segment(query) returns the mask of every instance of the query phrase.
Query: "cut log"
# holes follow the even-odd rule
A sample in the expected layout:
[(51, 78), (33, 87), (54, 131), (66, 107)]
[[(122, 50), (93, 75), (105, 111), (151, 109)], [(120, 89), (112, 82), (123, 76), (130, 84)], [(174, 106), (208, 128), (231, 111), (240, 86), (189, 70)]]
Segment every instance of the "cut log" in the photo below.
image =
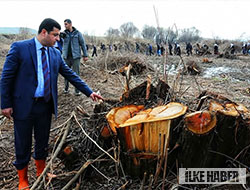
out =
[(135, 104), (139, 105), (141, 104), (146, 105), (144, 106), (150, 105), (149, 107), (155, 106), (156, 104), (159, 105), (158, 103), (161, 102), (163, 102), (170, 99), (169, 93), (170, 87), (164, 81), (160, 80), (159, 81), (156, 87), (151, 83), (151, 79), (147, 77), (147, 81), (145, 81), (139, 85), (129, 91), (129, 93), (124, 93), (120, 98), (121, 103), (124, 105)]
[[(130, 157), (126, 157), (124, 164), (129, 168), (135, 170), (134, 166), (139, 169), (141, 175), (145, 171), (141, 168), (146, 161), (145, 160), (149, 159), (149, 162), (156, 160), (159, 155), (163, 157), (163, 152), (168, 150), (168, 146), (170, 137), (171, 129), (177, 127), (172, 125), (174, 124), (176, 125), (175, 119), (178, 120), (186, 113), (187, 107), (179, 103), (173, 102), (167, 105), (161, 106), (151, 109), (143, 110), (138, 113), (134, 117), (128, 118), (124, 113), (124, 117), (116, 115), (121, 119), (117, 119), (114, 117), (107, 117), (109, 123), (116, 123), (116, 127), (118, 134), (122, 147), (122, 150)], [(131, 171), (133, 175), (139, 171)], [(119, 120), (120, 125), (117, 126), (117, 120)], [(133, 160), (128, 162), (128, 158), (129, 159)], [(122, 110), (126, 108), (123, 106)], [(133, 166), (129, 165), (132, 164)], [(164, 145), (167, 144), (167, 146)]]
[(207, 133), (211, 130), (216, 126), (216, 116), (208, 111), (200, 111), (187, 115), (185, 118), (185, 122), (187, 129), (191, 131), (196, 134), (203, 134)]
[[(166, 100), (167, 102), (170, 98), (169, 94), (170, 90), (170, 89), (169, 85), (162, 80), (159, 80), (158, 84), (156, 88), (156, 93), (158, 96), (159, 97), (165, 101)], [(167, 97), (168, 95), (168, 99)]]
[(151, 122), (168, 120), (179, 117), (180, 116), (186, 113), (187, 107), (179, 103), (173, 102), (170, 103), (166, 105), (160, 106), (159, 106), (153, 109), (149, 108), (151, 109), (144, 110), (140, 112), (133, 117), (129, 119), (128, 119), (123, 123), (119, 125), (119, 128), (124, 127), (135, 125), (137, 124)]
[(125, 65), (120, 68), (119, 71), (122, 75), (125, 75), (126, 71), (127, 73), (128, 67), (130, 64), (131, 66), (131, 74), (134, 75), (138, 75), (142, 73), (146, 68), (146, 65), (143, 63), (136, 60), (130, 60), (126, 62)]
[(187, 65), (187, 72), (192, 75), (197, 75), (201, 73), (201, 69), (200, 68), (197, 64), (197, 63), (193, 61), (188, 61), (186, 65)]
[(115, 135), (117, 134), (116, 127), (123, 123), (127, 120), (135, 115), (135, 113), (136, 113), (143, 109), (145, 107), (142, 105), (137, 106), (135, 105), (128, 105), (128, 106), (113, 108), (106, 116), (106, 120), (107, 118), (110, 127), (112, 131)]
[(211, 61), (207, 58), (203, 58), (202, 62), (205, 63), (212, 63), (214, 61)]
[(249, 113), (248, 109), (243, 105), (241, 104), (231, 103), (227, 103), (224, 105), (221, 104), (215, 101), (210, 101), (209, 109), (210, 111), (219, 112), (225, 115), (236, 117), (238, 117), (242, 114), (247, 116)]
[[(129, 93), (125, 93), (121, 96), (120, 101), (125, 103), (126, 104), (136, 104), (136, 103), (140, 104), (144, 104), (146, 100), (145, 99), (147, 92), (147, 80), (136, 87), (130, 90)], [(156, 91), (155, 87), (151, 84), (149, 90), (150, 91), (149, 93), (148, 100), (151, 100), (155, 98), (155, 96), (154, 96)]]

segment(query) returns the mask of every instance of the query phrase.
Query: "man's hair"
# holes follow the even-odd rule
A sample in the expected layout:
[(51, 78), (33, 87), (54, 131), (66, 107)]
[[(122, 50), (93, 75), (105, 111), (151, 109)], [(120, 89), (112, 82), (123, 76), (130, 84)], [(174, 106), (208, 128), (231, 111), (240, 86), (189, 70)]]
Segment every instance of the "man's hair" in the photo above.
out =
[(53, 19), (49, 18), (47, 18), (43, 20), (39, 27), (38, 34), (40, 34), (43, 28), (44, 29), (48, 32), (48, 33), (52, 31), (53, 31), (54, 27), (60, 30), (61, 30), (61, 27), (59, 23)]
[(73, 22), (69, 19), (65, 19), (64, 22), (66, 22), (70, 24)]

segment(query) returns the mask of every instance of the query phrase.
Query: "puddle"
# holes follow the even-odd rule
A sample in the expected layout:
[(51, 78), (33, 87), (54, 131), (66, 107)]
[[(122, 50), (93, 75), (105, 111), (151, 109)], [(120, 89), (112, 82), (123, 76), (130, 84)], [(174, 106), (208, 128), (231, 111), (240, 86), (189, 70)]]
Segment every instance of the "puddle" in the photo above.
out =
[[(202, 73), (202, 77), (205, 78), (227, 78), (228, 75), (232, 81), (245, 81), (249, 83), (250, 83), (250, 75), (249, 77), (250, 72), (250, 68), (247, 67), (243, 68), (235, 68), (229, 67), (222, 66), (218, 67), (212, 67), (204, 69)], [(177, 68), (175, 64), (170, 64), (172, 65), (167, 65), (167, 69), (166, 67), (167, 73), (169, 75), (175, 75), (177, 74), (179, 69), (183, 69), (181, 67)], [(163, 66), (161, 64), (160, 68), (159, 65), (154, 65), (155, 68), (159, 70), (163, 70)]]
[(167, 65), (167, 69), (165, 70), (167, 70), (169, 75), (176, 75), (178, 72), (175, 65), (173, 63), (172, 65), (168, 66), (170, 65)]
[(221, 74), (227, 74), (233, 72), (239, 72), (239, 70), (230, 68), (231, 67), (210, 67), (212, 68), (207, 68), (204, 72), (203, 77), (205, 78), (220, 77)]
[[(168, 75), (176, 75), (178, 72), (177, 68), (176, 70), (176, 65), (172, 64), (170, 65), (166, 65), (166, 70)], [(163, 67), (164, 66), (160, 65), (154, 64), (156, 65), (153, 65), (155, 69), (159, 71), (163, 71)]]
[(207, 68), (203, 73), (203, 77), (206, 78), (214, 78), (212, 77), (224, 78), (226, 76), (230, 76), (232, 80), (237, 81), (243, 81), (250, 82), (250, 76), (249, 78), (250, 69), (248, 68), (241, 69), (237, 68), (225, 67), (210, 67), (212, 68)]

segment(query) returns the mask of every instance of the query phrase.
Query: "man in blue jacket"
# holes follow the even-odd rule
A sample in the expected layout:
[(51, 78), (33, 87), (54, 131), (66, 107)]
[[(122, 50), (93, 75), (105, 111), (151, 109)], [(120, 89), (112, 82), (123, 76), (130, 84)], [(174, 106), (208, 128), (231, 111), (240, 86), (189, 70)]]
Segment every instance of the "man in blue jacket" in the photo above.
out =
[[(72, 66), (72, 70), (78, 75), (79, 75), (80, 61), (81, 57), (81, 49), (83, 53), (83, 61), (87, 61), (88, 59), (88, 55), (86, 47), (85, 41), (82, 34), (76, 28), (72, 26), (72, 21), (69, 19), (65, 19), (64, 23), (65, 27), (65, 32), (64, 30), (65, 35), (64, 40), (62, 53), (63, 55), (63, 57), (67, 64), (71, 69)], [(69, 84), (67, 80), (65, 80), (65, 93), (68, 93)], [(79, 90), (76, 87), (75, 89), (75, 95), (79, 96), (80, 94)]]
[(19, 177), (19, 189), (29, 189), (27, 172), (31, 154), (32, 140), (32, 134), (34, 129), (34, 137), (35, 141), (33, 158), (34, 157), (37, 169), (37, 176), (40, 175), (45, 167), (45, 160), (47, 156), (47, 151), (49, 135), (50, 130), (52, 113), (57, 117), (57, 82), (59, 73), (62, 75), (84, 94), (94, 100), (103, 98), (91, 90), (85, 82), (75, 73), (68, 67), (62, 58), (60, 53), (57, 49), (53, 47), (56, 41), (58, 41), (61, 27), (55, 20), (49, 18), (42, 21), (39, 27), (38, 35), (32, 39), (15, 42), (12, 44), (5, 61), (2, 73), (1, 82), (1, 104), (2, 114), (8, 118), (14, 118), (15, 149), (16, 159), (14, 164), (17, 169)]

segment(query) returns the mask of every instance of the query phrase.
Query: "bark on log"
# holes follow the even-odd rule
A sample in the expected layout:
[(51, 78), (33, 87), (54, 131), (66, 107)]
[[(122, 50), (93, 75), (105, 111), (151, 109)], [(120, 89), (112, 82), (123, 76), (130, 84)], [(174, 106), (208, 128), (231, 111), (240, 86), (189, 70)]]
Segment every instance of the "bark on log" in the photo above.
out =
[(181, 147), (179, 151), (178, 158), (179, 167), (196, 168), (204, 168), (235, 167), (234, 163), (235, 163), (234, 159), (237, 158), (237, 163), (238, 165), (241, 161), (244, 166), (249, 166), (250, 154), (249, 148), (250, 142), (250, 114), (246, 107), (242, 105), (234, 103), (225, 97), (205, 92), (201, 98), (205, 96), (205, 95), (211, 99), (208, 107), (209, 111), (197, 112), (190, 114), (185, 117), (185, 122), (186, 130), (183, 131), (179, 140)]
[[(228, 158), (222, 154), (229, 156), (234, 159), (247, 145), (250, 145), (250, 126), (248, 122), (250, 117), (247, 116), (249, 113), (247, 109), (243, 105), (232, 103), (228, 103), (224, 105), (214, 101), (210, 101), (210, 110), (216, 112), (218, 120), (217, 127), (216, 129), (217, 133), (215, 137), (211, 146), (211, 150), (213, 151), (212, 156), (213, 158), (210, 163), (210, 167), (226, 167), (230, 166), (233, 161), (227, 162)], [(248, 161), (248, 167), (249, 165), (250, 156), (249, 151), (244, 154), (249, 158), (246, 160), (243, 159), (242, 154), (239, 160), (247, 164), (245, 161), (249, 160)], [(221, 153), (217, 155), (215, 152)], [(244, 117), (248, 117), (245, 120)]]
[(181, 137), (179, 141), (181, 148), (179, 149), (178, 160), (178, 166), (182, 168), (202, 168), (207, 166), (208, 158), (209, 160), (208, 154), (209, 154), (208, 150), (212, 141), (214, 136), (213, 129), (215, 128), (216, 122), (216, 116), (212, 114), (212, 113), (208, 111), (204, 112), (199, 111), (194, 113), (190, 114), (185, 117), (185, 123), (186, 129), (182, 131)]

